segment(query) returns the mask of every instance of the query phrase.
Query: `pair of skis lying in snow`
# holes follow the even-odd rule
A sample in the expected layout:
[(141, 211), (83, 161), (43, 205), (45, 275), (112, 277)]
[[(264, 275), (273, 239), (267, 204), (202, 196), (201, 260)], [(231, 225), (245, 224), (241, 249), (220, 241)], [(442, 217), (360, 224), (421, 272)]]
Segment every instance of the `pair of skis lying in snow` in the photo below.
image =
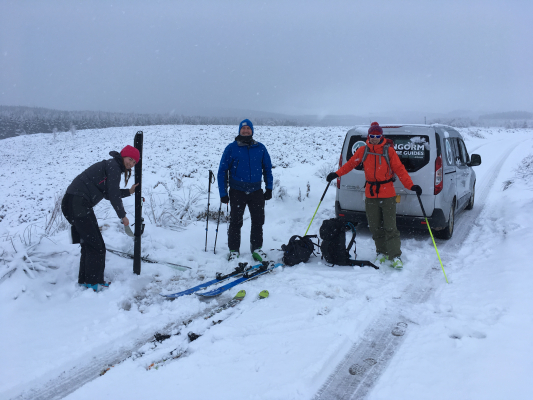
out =
[[(194, 293), (199, 296), (207, 298), (217, 296), (226, 291), (244, 282), (257, 278), (262, 275), (269, 273), (276, 268), (283, 265), (283, 264), (270, 261), (264, 261), (251, 267), (246, 263), (240, 263), (238, 267), (233, 271), (225, 276), (217, 272), (215, 279), (205, 282), (186, 290), (171, 294), (161, 294), (161, 296), (169, 299), (173, 299)], [(209, 290), (203, 290), (211, 286), (215, 287)]]

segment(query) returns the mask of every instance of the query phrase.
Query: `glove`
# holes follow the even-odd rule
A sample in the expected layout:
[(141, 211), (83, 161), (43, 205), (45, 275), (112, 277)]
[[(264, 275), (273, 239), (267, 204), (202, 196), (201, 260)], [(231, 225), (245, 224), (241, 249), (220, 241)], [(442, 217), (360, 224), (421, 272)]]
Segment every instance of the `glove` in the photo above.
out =
[(221, 198), (221, 202), (225, 204), (229, 203), (229, 196), (227, 195)]
[(264, 200), (268, 200), (272, 199), (272, 190), (270, 189), (266, 189), (263, 195), (264, 196)]
[(415, 191), (417, 195), (418, 196), (422, 195), (422, 191), (421, 187), (417, 185), (413, 185), (410, 190), (413, 191)]
[(326, 178), (327, 182), (330, 182), (339, 177), (335, 172), (331, 172), (333, 173), (329, 173)]

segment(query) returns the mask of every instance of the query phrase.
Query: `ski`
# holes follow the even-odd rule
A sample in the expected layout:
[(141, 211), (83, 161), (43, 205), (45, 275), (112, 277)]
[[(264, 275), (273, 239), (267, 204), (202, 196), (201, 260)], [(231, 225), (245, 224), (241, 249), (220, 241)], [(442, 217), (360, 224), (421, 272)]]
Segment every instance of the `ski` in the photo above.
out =
[[(144, 256), (140, 258), (142, 261), (155, 264), (160, 264), (168, 266), (168, 267), (182, 271), (185, 271), (193, 268), (189, 267), (164, 261), (153, 260), (148, 258), (147, 256)], [(132, 254), (120, 251), (106, 247), (106, 250), (118, 256), (124, 257), (125, 258), (134, 259), (134, 255)]]
[(215, 289), (205, 292), (196, 292), (197, 295), (204, 297), (212, 297), (217, 296), (229, 289), (230, 289), (242, 283), (256, 278), (262, 275), (269, 273), (277, 267), (284, 266), (280, 263), (267, 262), (263, 261), (261, 267), (256, 270), (250, 270), (244, 273), (242, 277), (235, 279), (230, 282)]
[(233, 277), (241, 275), (247, 271), (260, 268), (263, 264), (252, 265), (254, 266), (248, 266), (248, 263), (239, 263), (239, 266), (232, 272), (228, 274), (224, 275), (217, 273), (215, 279), (202, 283), (196, 286), (186, 290), (180, 292), (169, 294), (159, 294), (163, 297), (171, 299), (174, 299), (182, 296), (191, 294), (210, 286), (223, 282)]
[(215, 315), (229, 308), (235, 307), (238, 303), (242, 301), (246, 295), (246, 291), (244, 290), (240, 290), (230, 301), (217, 308), (204, 317), (205, 320), (209, 319)]

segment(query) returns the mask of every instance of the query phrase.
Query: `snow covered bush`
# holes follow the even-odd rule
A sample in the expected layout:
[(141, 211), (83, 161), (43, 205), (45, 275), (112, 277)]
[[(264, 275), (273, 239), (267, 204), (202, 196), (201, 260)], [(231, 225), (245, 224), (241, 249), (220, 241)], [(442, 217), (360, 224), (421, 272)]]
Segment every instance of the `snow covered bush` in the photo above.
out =
[(49, 269), (57, 269), (58, 267), (52, 264), (44, 258), (41, 258), (43, 255), (35, 251), (36, 245), (40, 243), (40, 240), (33, 245), (27, 245), (27, 238), (16, 236), (6, 235), (0, 238), (0, 284), (17, 272), (23, 272), (29, 278), (34, 279), (37, 272), (44, 272)]

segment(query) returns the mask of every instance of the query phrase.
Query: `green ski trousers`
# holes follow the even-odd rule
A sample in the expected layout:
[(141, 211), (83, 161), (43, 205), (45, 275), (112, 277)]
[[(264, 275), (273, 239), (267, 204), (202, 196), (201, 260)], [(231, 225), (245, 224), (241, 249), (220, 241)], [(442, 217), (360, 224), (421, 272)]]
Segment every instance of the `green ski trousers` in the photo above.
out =
[(401, 243), (400, 234), (396, 225), (396, 197), (389, 198), (365, 198), (365, 209), (370, 231), (376, 246), (376, 252), (384, 254), (391, 259), (401, 256)]

